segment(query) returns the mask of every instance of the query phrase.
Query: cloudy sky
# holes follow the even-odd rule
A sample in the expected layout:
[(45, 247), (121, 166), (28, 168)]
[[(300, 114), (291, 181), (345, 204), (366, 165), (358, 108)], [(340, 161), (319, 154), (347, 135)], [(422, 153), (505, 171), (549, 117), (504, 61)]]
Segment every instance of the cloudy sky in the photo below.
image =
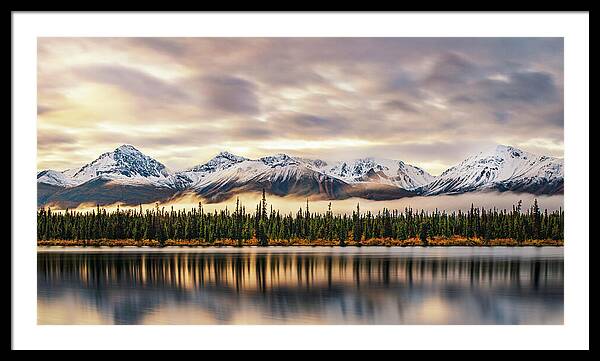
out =
[(404, 160), (437, 174), (472, 153), (497, 144), (513, 145), (532, 152), (563, 157), (563, 38), (38, 38), (38, 168), (61, 170), (82, 165), (124, 143), (131, 144), (175, 171), (201, 163), (222, 150), (253, 158), (281, 152), (292, 155), (328, 159), (373, 156)]

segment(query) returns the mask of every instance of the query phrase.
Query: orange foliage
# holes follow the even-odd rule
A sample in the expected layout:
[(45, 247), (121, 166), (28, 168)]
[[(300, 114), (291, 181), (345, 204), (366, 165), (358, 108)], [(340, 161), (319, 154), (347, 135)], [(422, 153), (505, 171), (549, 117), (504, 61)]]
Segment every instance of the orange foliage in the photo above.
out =
[[(527, 246), (564, 246), (564, 240), (526, 240), (519, 244), (515, 239), (497, 239), (486, 241), (479, 238), (472, 238), (468, 239), (463, 237), (455, 236), (450, 238), (436, 237), (428, 240), (428, 246)], [(38, 246), (57, 246), (72, 247), (77, 246), (81, 247), (85, 246), (90, 247), (120, 247), (131, 246), (159, 247), (158, 241), (154, 240), (143, 240), (137, 241), (132, 239), (114, 240), (109, 239), (87, 240), (56, 240), (38, 240)], [(351, 240), (346, 241), (346, 246), (399, 246), (403, 247), (410, 246), (421, 246), (422, 244), (418, 238), (412, 238), (403, 240), (384, 238), (373, 238), (358, 242)], [(164, 246), (210, 247), (235, 246), (239, 245), (237, 240), (229, 239), (215, 241), (212, 243), (196, 240), (167, 240)], [(269, 246), (339, 246), (339, 241), (320, 239), (315, 240), (301, 239), (295, 239), (291, 240), (269, 240)], [(258, 240), (254, 238), (242, 242), (242, 246), (258, 246)]]

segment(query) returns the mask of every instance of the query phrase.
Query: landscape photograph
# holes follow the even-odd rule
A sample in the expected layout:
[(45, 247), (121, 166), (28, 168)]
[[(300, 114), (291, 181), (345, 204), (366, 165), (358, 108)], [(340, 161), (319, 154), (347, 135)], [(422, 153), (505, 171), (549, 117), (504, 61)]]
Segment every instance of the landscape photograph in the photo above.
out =
[(45, 325), (564, 325), (565, 217), (564, 188), (564, 39), (560, 37), (37, 37), (37, 324)]

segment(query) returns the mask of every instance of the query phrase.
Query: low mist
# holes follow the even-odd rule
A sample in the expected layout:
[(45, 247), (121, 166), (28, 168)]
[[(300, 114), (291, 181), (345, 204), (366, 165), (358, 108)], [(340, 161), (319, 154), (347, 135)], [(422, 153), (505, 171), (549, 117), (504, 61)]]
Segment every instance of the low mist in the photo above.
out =
[[(540, 209), (556, 210), (563, 206), (563, 195), (555, 195), (549, 196), (507, 192), (483, 192), (458, 195), (446, 195), (422, 197), (415, 197), (386, 201), (376, 201), (357, 198), (352, 198), (344, 200), (309, 200), (309, 207), (311, 212), (326, 212), (331, 201), (331, 210), (337, 214), (351, 214), (360, 205), (361, 212), (370, 211), (375, 213), (385, 208), (392, 210), (397, 209), (401, 211), (408, 207), (418, 210), (432, 211), (436, 209), (449, 211), (468, 210), (472, 204), (476, 207), (489, 209), (494, 208), (511, 210), (521, 199), (523, 211), (529, 208), (537, 198)], [(236, 197), (220, 203), (208, 203), (200, 197), (188, 194), (168, 202), (145, 204), (141, 206), (143, 210), (164, 207), (167, 211), (172, 207), (176, 210), (197, 208), (201, 201), (205, 212), (210, 212), (227, 208), (232, 211), (236, 209)], [(282, 213), (297, 212), (300, 208), (305, 209), (306, 205), (306, 199), (297, 197), (282, 197), (271, 195), (267, 195), (268, 206)], [(261, 199), (261, 195), (256, 193), (247, 193), (238, 196), (241, 205), (246, 207), (246, 212), (253, 212)], [(140, 206), (130, 206), (114, 204), (100, 207), (109, 211), (116, 210), (117, 206), (122, 210), (131, 209), (139, 209)], [(89, 211), (96, 209), (96, 205), (82, 205), (73, 210), (82, 211)]]

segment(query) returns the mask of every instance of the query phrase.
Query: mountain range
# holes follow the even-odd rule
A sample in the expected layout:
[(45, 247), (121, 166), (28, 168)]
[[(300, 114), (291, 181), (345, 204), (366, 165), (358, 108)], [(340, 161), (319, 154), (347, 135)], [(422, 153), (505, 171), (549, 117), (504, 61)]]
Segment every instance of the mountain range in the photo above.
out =
[(225, 152), (221, 152), (207, 162), (182, 171), (172, 172), (158, 161), (146, 155), (131, 145), (123, 145), (110, 152), (103, 153), (95, 160), (81, 167), (62, 171), (44, 170), (37, 173), (38, 195), (38, 206), (51, 205), (59, 207), (75, 207), (83, 204), (102, 205), (118, 203), (133, 205), (170, 200), (190, 193), (200, 196), (208, 202), (219, 202), (245, 192), (256, 192), (264, 189), (270, 194), (282, 196), (297, 196), (324, 199), (343, 199), (354, 197), (376, 200), (388, 200), (414, 196), (429, 196), (487, 191), (509, 191), (539, 194), (563, 194), (563, 159), (536, 155), (510, 146), (498, 145), (494, 150), (473, 155), (435, 177), (422, 169), (399, 160), (384, 159), (368, 157), (346, 161), (327, 162), (319, 159), (309, 159), (278, 154), (257, 159), (251, 159)]

